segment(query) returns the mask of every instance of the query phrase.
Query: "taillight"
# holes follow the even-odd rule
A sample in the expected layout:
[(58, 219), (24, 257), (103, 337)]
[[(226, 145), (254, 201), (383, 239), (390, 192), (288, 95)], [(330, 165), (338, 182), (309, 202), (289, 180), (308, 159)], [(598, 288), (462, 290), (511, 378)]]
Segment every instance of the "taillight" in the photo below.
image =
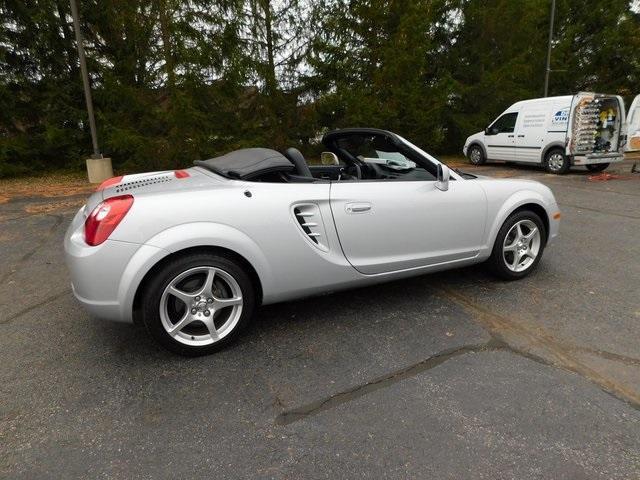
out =
[(96, 191), (100, 191), (105, 189), (113, 185), (119, 184), (122, 180), (124, 176), (116, 176), (118, 177), (113, 177), (108, 179), (104, 181), (97, 187)]
[(190, 177), (190, 174), (185, 170), (175, 170), (174, 173), (175, 177), (179, 179), (184, 178)]
[(132, 195), (124, 195), (122, 196), (112, 197), (102, 202), (95, 207), (85, 222), (85, 240), (88, 245), (93, 246), (99, 245), (107, 239), (122, 220), (132, 206), (134, 200)]

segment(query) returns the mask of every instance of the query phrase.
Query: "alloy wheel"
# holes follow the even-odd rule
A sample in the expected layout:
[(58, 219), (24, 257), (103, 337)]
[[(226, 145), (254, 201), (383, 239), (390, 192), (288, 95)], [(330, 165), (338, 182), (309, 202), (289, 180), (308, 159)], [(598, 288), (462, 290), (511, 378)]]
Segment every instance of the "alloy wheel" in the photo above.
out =
[(191, 346), (204, 346), (214, 344), (232, 332), (240, 319), (243, 306), (242, 290), (234, 277), (222, 269), (210, 266), (190, 268), (176, 276), (165, 288), (161, 297), (159, 308), (161, 322), (166, 332), (178, 342)]
[(528, 219), (524, 219), (517, 222), (510, 228), (503, 242), (503, 259), (508, 269), (517, 273), (525, 271), (533, 264), (539, 253), (541, 245), (541, 236), (540, 231), (534, 222)]

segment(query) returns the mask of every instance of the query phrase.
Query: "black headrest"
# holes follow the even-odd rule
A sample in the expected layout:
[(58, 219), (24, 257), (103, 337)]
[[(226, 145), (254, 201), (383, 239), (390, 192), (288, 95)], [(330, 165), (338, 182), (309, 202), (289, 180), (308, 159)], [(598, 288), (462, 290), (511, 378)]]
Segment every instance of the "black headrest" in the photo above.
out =
[(304, 157), (298, 149), (294, 148), (288, 148), (283, 154), (294, 164), (296, 171), (298, 175), (306, 177), (312, 177), (312, 174), (308, 166)]

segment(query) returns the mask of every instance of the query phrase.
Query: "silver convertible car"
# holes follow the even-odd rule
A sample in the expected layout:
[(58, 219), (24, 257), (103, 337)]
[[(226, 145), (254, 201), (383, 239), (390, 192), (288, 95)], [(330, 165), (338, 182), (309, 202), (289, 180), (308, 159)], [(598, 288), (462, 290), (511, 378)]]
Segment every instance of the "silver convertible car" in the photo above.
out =
[(251, 318), (257, 306), (338, 290), (485, 262), (500, 276), (509, 280), (525, 277), (538, 265), (546, 245), (558, 234), (560, 213), (550, 188), (534, 181), (484, 178), (453, 170), (398, 135), (381, 129), (353, 128), (326, 133), (321, 165), (309, 166), (299, 151), (292, 147), (282, 153), (263, 148), (237, 150), (220, 157), (196, 162), (194, 168), (115, 177), (104, 182), (75, 216), (63, 242), (75, 296), (95, 317), (126, 322), (143, 322), (151, 336), (167, 349), (185, 355), (207, 354), (232, 341)]

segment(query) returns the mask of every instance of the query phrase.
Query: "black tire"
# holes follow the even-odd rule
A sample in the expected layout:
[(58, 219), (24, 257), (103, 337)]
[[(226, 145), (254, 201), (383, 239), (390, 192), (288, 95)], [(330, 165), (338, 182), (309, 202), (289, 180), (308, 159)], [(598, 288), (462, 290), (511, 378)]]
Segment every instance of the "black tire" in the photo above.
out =
[[(570, 162), (563, 150), (559, 149), (553, 149), (546, 153), (544, 161), (544, 165), (547, 172), (560, 175), (560, 174), (564, 174), (569, 171), (570, 166)], [(562, 161), (558, 164), (559, 159)]]
[(469, 160), (471, 164), (476, 165), (481, 165), (485, 163), (486, 159), (483, 149), (479, 145), (475, 144), (469, 147), (467, 154)]
[(599, 164), (590, 164), (586, 165), (587, 170), (590, 172), (600, 172), (605, 170), (610, 164), (608, 163), (601, 163)]
[[(229, 256), (219, 254), (203, 253), (192, 253), (172, 259), (161, 267), (144, 287), (141, 304), (141, 316), (144, 324), (153, 339), (166, 349), (183, 356), (198, 356), (210, 354), (219, 350), (233, 342), (250, 321), (253, 315), (257, 302), (255, 289), (250, 277), (236, 260)], [(216, 273), (216, 278), (223, 274), (227, 274), (234, 279), (242, 294), (242, 303), (240, 316), (235, 325), (227, 334), (218, 340), (208, 345), (188, 345), (172, 337), (165, 328), (160, 314), (160, 304), (165, 290), (172, 281), (189, 270), (212, 267), (223, 273)], [(235, 312), (234, 306), (220, 309), (221, 314), (213, 309), (212, 320), (216, 318), (216, 314), (224, 315), (230, 308)], [(204, 324), (195, 322), (184, 328), (204, 328)], [(197, 313), (204, 315), (205, 311)], [(192, 340), (196, 337), (191, 336)], [(206, 273), (200, 274), (206, 276)]]
[[(531, 273), (537, 266), (543, 254), (547, 236), (544, 224), (538, 215), (534, 212), (527, 210), (523, 210), (513, 214), (507, 218), (498, 232), (491, 255), (488, 261), (488, 265), (494, 274), (505, 280), (517, 280), (525, 277)], [(540, 242), (538, 252), (534, 260), (525, 270), (518, 272), (513, 271), (508, 267), (503, 254), (503, 246), (505, 238), (513, 226), (523, 220), (528, 220), (534, 223), (540, 233)]]

